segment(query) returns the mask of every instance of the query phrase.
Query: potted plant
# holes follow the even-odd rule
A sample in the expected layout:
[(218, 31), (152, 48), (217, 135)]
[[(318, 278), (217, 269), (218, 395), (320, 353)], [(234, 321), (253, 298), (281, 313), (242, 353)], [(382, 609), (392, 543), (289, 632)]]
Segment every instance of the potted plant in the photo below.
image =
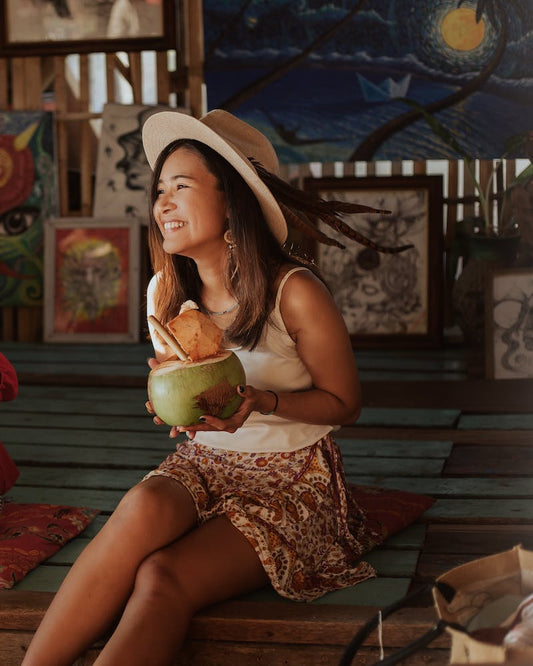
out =
[[(485, 186), (475, 173), (475, 159), (468, 155), (451, 131), (415, 101), (405, 99), (404, 102), (420, 110), (432, 131), (462, 159), (474, 185), (475, 193), (474, 201), (479, 202), (479, 214), (457, 221), (449, 263), (449, 279), (453, 281), (452, 302), (456, 322), (462, 331), (466, 344), (477, 345), (483, 344), (485, 325), (484, 318), (485, 286), (487, 274), (494, 269), (518, 265), (531, 265), (533, 258), (533, 131), (515, 135), (506, 140), (504, 153), (494, 164)], [(530, 162), (499, 195), (493, 194), (494, 182), (508, 155), (525, 154)], [(462, 269), (457, 277), (459, 259), (462, 259)]]

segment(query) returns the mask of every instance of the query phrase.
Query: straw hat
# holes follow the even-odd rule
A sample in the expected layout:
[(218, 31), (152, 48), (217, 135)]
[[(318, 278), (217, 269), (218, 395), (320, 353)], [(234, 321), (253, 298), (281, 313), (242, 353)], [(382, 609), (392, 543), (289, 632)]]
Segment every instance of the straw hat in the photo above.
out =
[(270, 191), (257, 174), (249, 158), (253, 158), (269, 171), (277, 175), (279, 171), (279, 163), (273, 146), (263, 134), (248, 124), (223, 110), (215, 109), (199, 119), (176, 111), (164, 111), (152, 114), (144, 123), (142, 134), (144, 149), (152, 170), (161, 151), (169, 144), (178, 139), (193, 139), (206, 144), (227, 160), (243, 178), (256, 196), (270, 228), (281, 245), (287, 239), (287, 226), (286, 221), (276, 200)]

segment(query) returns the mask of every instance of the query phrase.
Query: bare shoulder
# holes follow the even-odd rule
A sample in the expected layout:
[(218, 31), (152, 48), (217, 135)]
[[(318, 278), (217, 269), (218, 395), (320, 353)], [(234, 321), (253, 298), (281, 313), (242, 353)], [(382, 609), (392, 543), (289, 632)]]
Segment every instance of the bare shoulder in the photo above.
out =
[[(281, 314), (288, 331), (294, 337), (302, 326), (311, 321), (316, 325), (317, 318), (328, 317), (340, 317), (340, 313), (333, 299), (329, 290), (322, 280), (309, 270), (298, 270), (290, 274), (283, 287), (280, 303)], [(281, 272), (279, 282), (289, 272), (290, 268)]]

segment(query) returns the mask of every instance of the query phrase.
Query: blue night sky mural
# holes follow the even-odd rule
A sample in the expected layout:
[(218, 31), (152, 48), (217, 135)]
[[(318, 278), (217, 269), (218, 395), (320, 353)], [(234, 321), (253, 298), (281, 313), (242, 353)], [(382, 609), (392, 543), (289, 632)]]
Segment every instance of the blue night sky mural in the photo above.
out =
[(502, 156), (507, 137), (533, 128), (533, 0), (334, 0), (330, 2), (307, 0), (204, 0), (204, 12), (208, 108), (224, 107), (268, 134), (283, 162), (424, 159), (458, 157), (431, 131), (421, 113), (421, 106), (432, 113), (454, 133), (464, 151), (473, 157), (490, 158)]

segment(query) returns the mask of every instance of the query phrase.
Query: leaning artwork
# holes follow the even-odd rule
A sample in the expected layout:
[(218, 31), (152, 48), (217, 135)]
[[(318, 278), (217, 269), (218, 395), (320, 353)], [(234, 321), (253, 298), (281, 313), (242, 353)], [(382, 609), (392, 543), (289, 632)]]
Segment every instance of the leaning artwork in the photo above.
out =
[[(167, 107), (143, 105), (126, 105), (110, 103), (104, 106), (102, 121), (102, 128), (97, 157), (95, 192), (93, 213), (96, 217), (113, 216), (146, 220), (148, 216), (148, 201), (147, 192), (150, 181), (151, 171), (142, 148), (141, 130), (145, 121), (150, 115)], [(186, 109), (175, 109), (184, 112)]]
[(53, 117), (50, 112), (36, 111), (0, 111), (0, 306), (24, 306), (41, 305), (43, 297), (43, 221), (48, 217), (57, 214), (56, 175), (53, 124)]
[(139, 322), (139, 223), (135, 220), (78, 217), (49, 219), (45, 226), (45, 283), (44, 342), (134, 342), (138, 340)]
[[(346, 249), (320, 244), (316, 250), (317, 263), (343, 316), (355, 347), (366, 346), (427, 345), (440, 345), (442, 262), (438, 229), (439, 202), (442, 192), (441, 176), (398, 177), (342, 178), (308, 178), (305, 183), (306, 188), (317, 192), (323, 198), (360, 203), (379, 209), (390, 210), (390, 214), (364, 213), (346, 217), (345, 221), (375, 243), (382, 246), (397, 247), (412, 244), (411, 248), (397, 254), (383, 254), (370, 247), (355, 243), (346, 244)], [(331, 233), (332, 237), (341, 240), (339, 234)]]
[(495, 271), (492, 275), (487, 288), (486, 329), (486, 353), (487, 375), (489, 379), (516, 379), (533, 378), (533, 268), (515, 268)]

